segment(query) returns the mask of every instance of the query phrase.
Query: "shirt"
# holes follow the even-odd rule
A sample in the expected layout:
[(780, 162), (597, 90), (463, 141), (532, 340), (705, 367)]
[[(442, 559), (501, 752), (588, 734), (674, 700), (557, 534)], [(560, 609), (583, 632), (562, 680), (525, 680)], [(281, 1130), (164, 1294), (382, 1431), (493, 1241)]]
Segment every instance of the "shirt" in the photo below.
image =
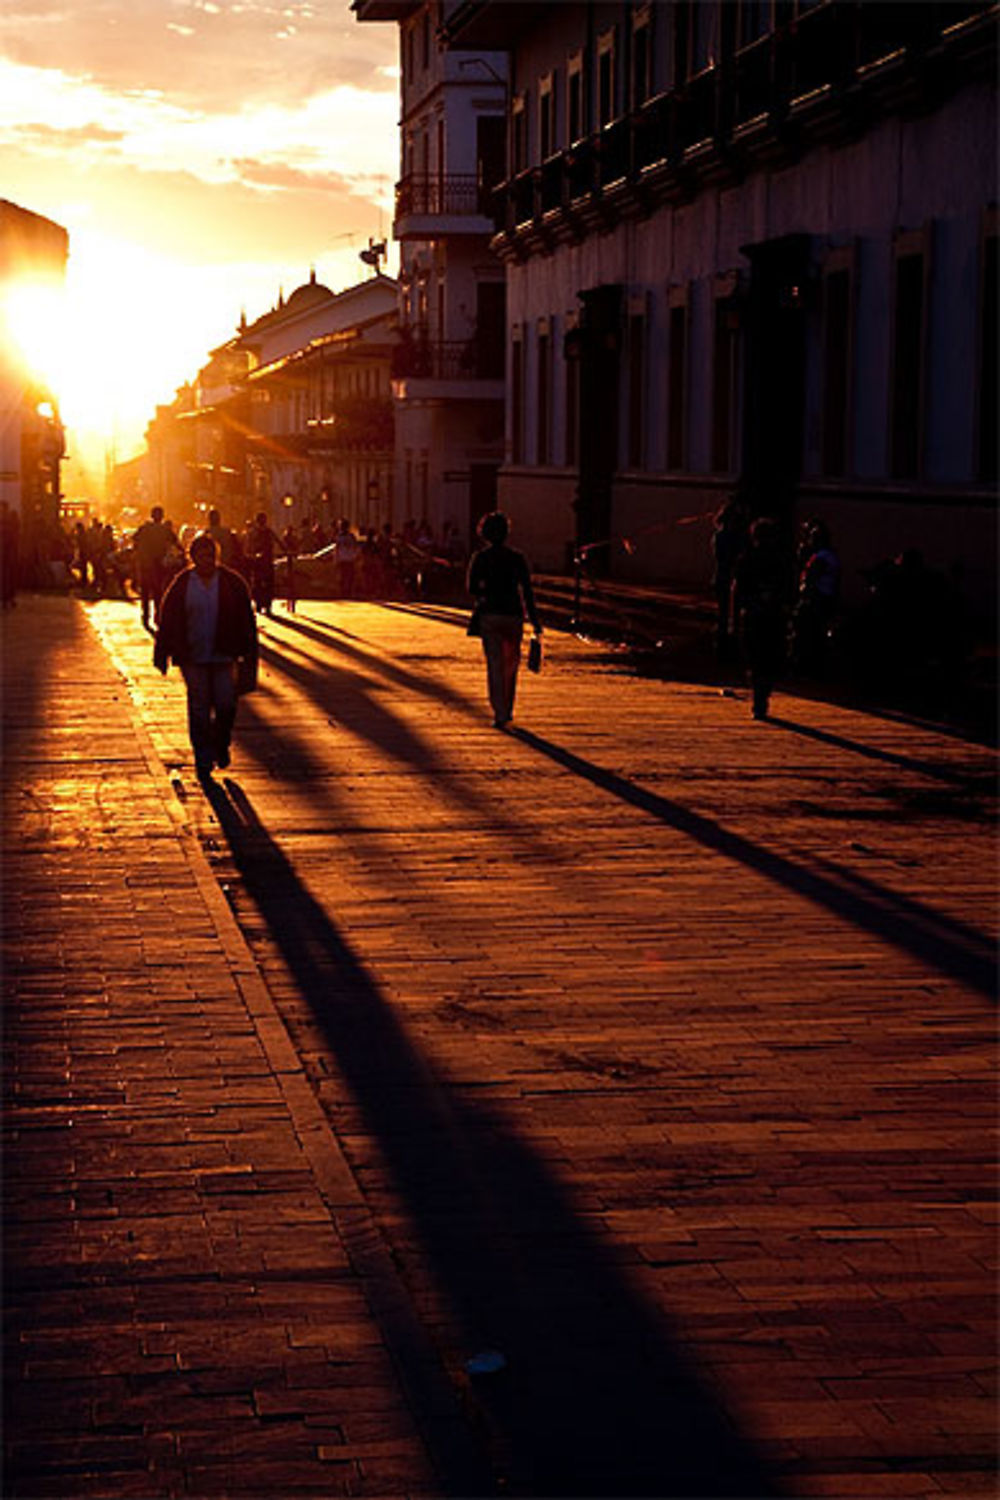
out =
[(481, 601), (484, 613), (507, 615), (522, 619), (526, 611), (533, 625), (538, 626), (538, 619), (527, 561), (522, 553), (503, 544), (488, 546), (475, 554), (470, 564), (468, 580), (469, 591)]
[(219, 576), (216, 570), (208, 580), (204, 580), (195, 571), (190, 575), (186, 592), (185, 605), (187, 639), (192, 662), (202, 664), (227, 660), (214, 651), (219, 611)]

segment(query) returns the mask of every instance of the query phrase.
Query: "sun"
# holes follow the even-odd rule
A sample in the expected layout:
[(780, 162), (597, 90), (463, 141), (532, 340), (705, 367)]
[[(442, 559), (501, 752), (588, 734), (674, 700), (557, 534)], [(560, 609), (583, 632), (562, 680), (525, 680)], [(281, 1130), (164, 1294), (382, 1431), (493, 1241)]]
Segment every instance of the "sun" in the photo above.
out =
[(58, 355), (63, 343), (63, 321), (65, 314), (65, 291), (60, 281), (52, 277), (26, 273), (0, 286), (0, 322), (5, 352), (23, 379), (54, 392), (59, 378)]
[(133, 243), (83, 228), (71, 230), (69, 258), (64, 282), (25, 276), (3, 288), (0, 311), (5, 339), (24, 377), (44, 389), (58, 405), (71, 455), (126, 457), (141, 448), (145, 428), (159, 404), (172, 401), (178, 387), (203, 364), (214, 335), (223, 339), (232, 327), (232, 317), (213, 288), (205, 286), (191, 269)]

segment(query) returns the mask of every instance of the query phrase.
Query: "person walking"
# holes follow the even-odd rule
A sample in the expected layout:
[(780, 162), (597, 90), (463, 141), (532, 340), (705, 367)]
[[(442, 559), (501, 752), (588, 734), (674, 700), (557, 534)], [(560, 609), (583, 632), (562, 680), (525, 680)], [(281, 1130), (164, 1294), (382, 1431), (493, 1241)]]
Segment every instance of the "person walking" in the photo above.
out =
[(265, 512), (259, 512), (247, 534), (247, 551), (250, 563), (253, 602), (257, 610), (271, 616), (276, 588), (276, 557), (281, 551), (281, 541), (272, 529)]
[(19, 578), (20, 556), (20, 515), (5, 501), (0, 501), (0, 605), (4, 610), (15, 607)]
[(762, 517), (753, 522), (749, 535), (749, 545), (737, 564), (734, 587), (734, 611), (742, 629), (742, 638), (752, 686), (752, 718), (767, 719), (770, 698), (785, 658), (791, 578), (790, 562), (777, 524), (772, 518)]
[(198, 778), (205, 780), (216, 766), (223, 770), (230, 764), (230, 745), (237, 705), (236, 662), (246, 662), (250, 681), (255, 680), (258, 655), (258, 638), (253, 606), (244, 580), (235, 571), (219, 565), (217, 543), (209, 533), (201, 533), (192, 540), (189, 551), (191, 565), (178, 574), (163, 596), (154, 648), (154, 666), (165, 675), (172, 660), (182, 671), (187, 691), (188, 725)]
[(286, 608), (289, 613), (295, 613), (297, 600), (295, 564), (299, 551), (299, 538), (294, 525), (290, 522), (281, 534), (281, 549), (285, 564), (285, 573), (286, 583), (285, 598)]
[(138, 528), (133, 541), (133, 555), (136, 578), (139, 587), (142, 624), (149, 631), (151, 612), (154, 625), (158, 624), (160, 604), (167, 578), (166, 557), (175, 541), (171, 528), (165, 521), (163, 508), (157, 505), (152, 508), (149, 519)]
[(504, 512), (496, 511), (483, 516), (478, 526), (478, 534), (485, 544), (470, 560), (467, 578), (468, 591), (476, 601), (473, 616), (482, 639), (487, 668), (488, 690), (495, 728), (503, 729), (512, 719), (525, 614), (538, 638), (542, 633), (527, 561), (521, 552), (507, 545), (509, 522)]
[(732, 617), (732, 590), (737, 564), (747, 544), (748, 522), (746, 507), (738, 497), (733, 497), (716, 513), (712, 538), (713, 570), (713, 585), (717, 609), (716, 644), (717, 656), (720, 663), (728, 662), (733, 654)]

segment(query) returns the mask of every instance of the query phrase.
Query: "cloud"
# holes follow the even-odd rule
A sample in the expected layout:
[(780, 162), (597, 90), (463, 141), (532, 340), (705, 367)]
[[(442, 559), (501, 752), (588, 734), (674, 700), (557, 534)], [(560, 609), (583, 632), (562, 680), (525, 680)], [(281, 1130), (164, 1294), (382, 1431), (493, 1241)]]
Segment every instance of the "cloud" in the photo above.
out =
[(101, 89), (153, 91), (180, 108), (208, 112), (226, 112), (266, 103), (290, 105), (310, 95), (339, 85), (386, 93), (391, 87), (391, 70), (397, 59), (396, 26), (361, 24), (351, 14), (347, 0), (326, 0), (325, 4), (282, 3), (174, 0), (10, 0), (0, 14), (0, 55), (29, 68), (59, 70), (85, 79)]
[(74, 128), (58, 128), (50, 125), (36, 123), (15, 128), (15, 133), (25, 147), (29, 149), (36, 147), (43, 149), (62, 151), (94, 144), (102, 146), (120, 142), (125, 138), (124, 131), (111, 130), (94, 123)]
[(231, 162), (241, 181), (263, 188), (328, 193), (332, 191), (350, 191), (350, 179), (334, 172), (307, 172), (281, 162), (266, 161), (249, 158), (237, 158)]
[(360, 191), (385, 196), (398, 153), (395, 97), (343, 85), (287, 103), (244, 106), (234, 111), (201, 112), (183, 108), (153, 92), (135, 89), (116, 92), (54, 69), (29, 68), (0, 60), (0, 142), (44, 152), (75, 144), (153, 171), (185, 171), (215, 184), (237, 176), (232, 162), (243, 159), (280, 163), (294, 171), (324, 174), (356, 183)]

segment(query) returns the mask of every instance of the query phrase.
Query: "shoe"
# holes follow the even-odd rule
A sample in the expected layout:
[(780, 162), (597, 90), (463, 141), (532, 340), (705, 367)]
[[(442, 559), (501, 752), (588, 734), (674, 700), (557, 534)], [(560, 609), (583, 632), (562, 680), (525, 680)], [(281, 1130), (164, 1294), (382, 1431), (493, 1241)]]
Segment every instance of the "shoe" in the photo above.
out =
[(196, 762), (195, 768), (197, 779), (202, 782), (211, 781), (212, 773), (214, 766), (214, 762), (209, 761), (207, 762)]
[(229, 745), (225, 745), (218, 748), (215, 755), (215, 765), (220, 769), (225, 769), (229, 767), (231, 758)]

